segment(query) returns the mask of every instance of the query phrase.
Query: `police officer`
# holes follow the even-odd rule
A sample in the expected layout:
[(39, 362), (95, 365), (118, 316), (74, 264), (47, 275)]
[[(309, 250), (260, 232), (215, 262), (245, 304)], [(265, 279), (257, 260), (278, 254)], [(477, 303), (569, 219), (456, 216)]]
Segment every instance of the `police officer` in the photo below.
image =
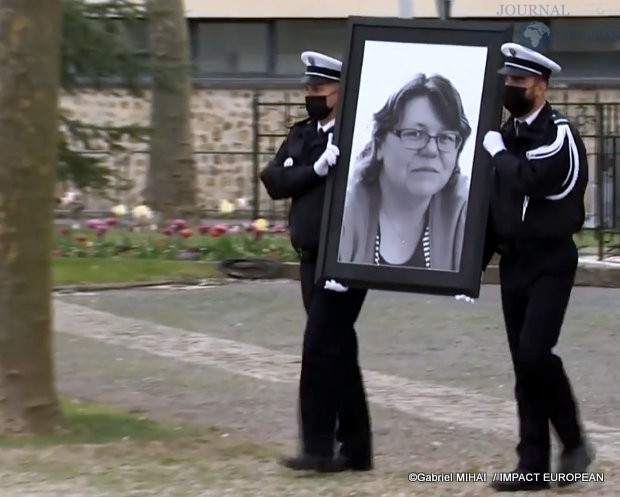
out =
[(261, 173), (260, 177), (270, 197), (275, 200), (288, 198), (292, 199), (289, 217), (291, 243), (299, 255), (302, 298), (307, 317), (304, 335), (301, 372), (299, 390), (300, 451), (298, 455), (283, 458), (280, 463), (291, 469), (330, 472), (346, 470), (368, 470), (372, 468), (372, 454), (370, 420), (358, 357), (357, 337), (354, 327), (367, 293), (365, 289), (349, 289), (332, 280), (315, 282), (315, 274), (326, 179), (329, 169), (336, 164), (340, 150), (332, 141), (342, 62), (317, 52), (304, 52), (301, 58), (306, 67), (304, 78), (308, 118), (293, 125), (273, 159)]
[[(573, 285), (578, 261), (578, 253), (572, 236), (582, 228), (585, 216), (584, 194), (588, 180), (588, 166), (585, 148), (579, 133), (570, 122), (547, 102), (545, 96), (550, 76), (562, 70), (559, 65), (541, 54), (514, 43), (506, 43), (500, 48), (506, 59), (499, 73), (505, 76), (504, 105), (511, 115), (499, 131), (488, 131), (482, 145), (492, 157), (494, 183), (483, 268), (487, 266), (494, 252), (501, 254), (499, 263), (502, 306), (509, 347), (516, 377), (515, 392), (519, 416), (518, 472), (550, 472), (550, 422), (563, 445), (558, 471), (566, 473), (585, 472), (595, 456), (580, 425), (578, 408), (560, 358), (553, 350), (557, 343)], [(510, 482), (494, 482), (493, 487), (498, 491), (537, 490), (548, 488), (549, 484), (541, 477), (532, 481), (520, 477)]]

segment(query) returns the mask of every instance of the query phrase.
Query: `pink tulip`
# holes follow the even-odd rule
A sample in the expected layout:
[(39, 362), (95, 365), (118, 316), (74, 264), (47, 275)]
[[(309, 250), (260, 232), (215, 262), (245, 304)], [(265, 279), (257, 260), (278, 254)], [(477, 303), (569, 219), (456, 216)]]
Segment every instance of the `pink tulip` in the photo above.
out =
[(199, 232), (202, 234), (208, 234), (211, 228), (210, 225), (204, 223), (199, 226)]
[(87, 228), (96, 229), (101, 225), (103, 224), (101, 220), (99, 219), (89, 219), (86, 223)]
[(96, 229), (96, 235), (99, 237), (103, 237), (107, 231), (107, 228), (103, 225), (98, 225)]
[(168, 227), (164, 229), (163, 228), (162, 233), (166, 236), (172, 236), (174, 232), (173, 228), (169, 227)]
[(181, 219), (176, 219), (171, 223), (171, 227), (176, 231), (179, 231), (186, 228), (187, 224), (185, 220)]

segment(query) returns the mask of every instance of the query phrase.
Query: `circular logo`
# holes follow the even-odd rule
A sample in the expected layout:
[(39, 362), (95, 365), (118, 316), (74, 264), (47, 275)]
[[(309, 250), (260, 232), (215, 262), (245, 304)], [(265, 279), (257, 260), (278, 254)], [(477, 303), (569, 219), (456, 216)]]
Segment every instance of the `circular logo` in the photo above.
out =
[(551, 32), (549, 27), (545, 24), (539, 21), (530, 21), (519, 24), (516, 28), (515, 31), (517, 39), (516, 42), (524, 46), (539, 52), (543, 51), (549, 46), (551, 38)]

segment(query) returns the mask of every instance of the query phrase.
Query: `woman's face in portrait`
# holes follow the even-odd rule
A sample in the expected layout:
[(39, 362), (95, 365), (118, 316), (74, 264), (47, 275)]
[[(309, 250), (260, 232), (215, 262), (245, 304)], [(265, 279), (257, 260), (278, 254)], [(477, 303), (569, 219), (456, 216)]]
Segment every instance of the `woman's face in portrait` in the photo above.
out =
[(458, 152), (461, 141), (460, 135), (454, 130), (447, 129), (435, 111), (429, 98), (424, 95), (410, 100), (403, 110), (402, 117), (393, 130), (389, 131), (377, 151), (377, 158), (383, 162), (383, 177), (395, 189), (405, 188), (410, 194), (429, 196), (434, 195), (443, 188), (450, 178), (456, 165)]

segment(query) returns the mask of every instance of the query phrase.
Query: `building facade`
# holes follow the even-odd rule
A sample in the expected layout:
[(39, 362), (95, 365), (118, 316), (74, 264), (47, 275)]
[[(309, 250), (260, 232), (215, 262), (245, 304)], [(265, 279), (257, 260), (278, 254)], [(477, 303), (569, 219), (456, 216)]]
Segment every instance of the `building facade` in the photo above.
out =
[[(407, 12), (418, 18), (438, 18), (439, 0), (314, 0), (310, 2), (279, 0), (236, 0), (232, 3), (209, 0), (185, 0), (194, 68), (193, 125), (202, 204), (205, 209), (215, 210), (221, 200), (257, 199), (262, 213), (277, 209), (277, 205), (269, 201), (261, 185), (256, 185), (257, 168), (262, 168), (281, 140), (288, 124), (303, 115), (300, 74), (303, 69), (299, 56), (303, 50), (317, 50), (342, 59), (346, 54), (348, 38), (347, 16), (379, 16), (394, 17)], [(568, 0), (555, 4), (500, 3), (489, 0), (452, 0), (449, 17), (484, 22), (502, 21), (514, 23), (514, 39), (521, 42), (528, 27), (538, 32), (540, 49), (563, 65), (562, 75), (553, 82), (550, 99), (553, 103), (566, 104), (564, 112), (578, 121), (592, 152), (591, 168), (595, 179), (600, 145), (596, 137), (601, 127), (601, 105), (605, 104), (605, 127), (619, 134), (617, 105), (620, 101), (620, 2), (586, 2)], [(85, 92), (80, 95), (63, 98), (63, 106), (81, 118), (92, 122), (148, 123), (149, 103), (128, 97), (116, 97), (99, 93)], [(149, 155), (143, 151), (138, 150), (128, 157), (115, 158), (117, 166), (123, 168), (134, 186), (118, 193), (119, 200), (132, 205), (139, 203)], [(146, 46), (146, 28), (139, 27), (131, 33), (137, 46)], [(91, 197), (89, 207), (104, 208), (110, 203)], [(596, 211), (595, 180), (591, 190), (590, 211)]]

